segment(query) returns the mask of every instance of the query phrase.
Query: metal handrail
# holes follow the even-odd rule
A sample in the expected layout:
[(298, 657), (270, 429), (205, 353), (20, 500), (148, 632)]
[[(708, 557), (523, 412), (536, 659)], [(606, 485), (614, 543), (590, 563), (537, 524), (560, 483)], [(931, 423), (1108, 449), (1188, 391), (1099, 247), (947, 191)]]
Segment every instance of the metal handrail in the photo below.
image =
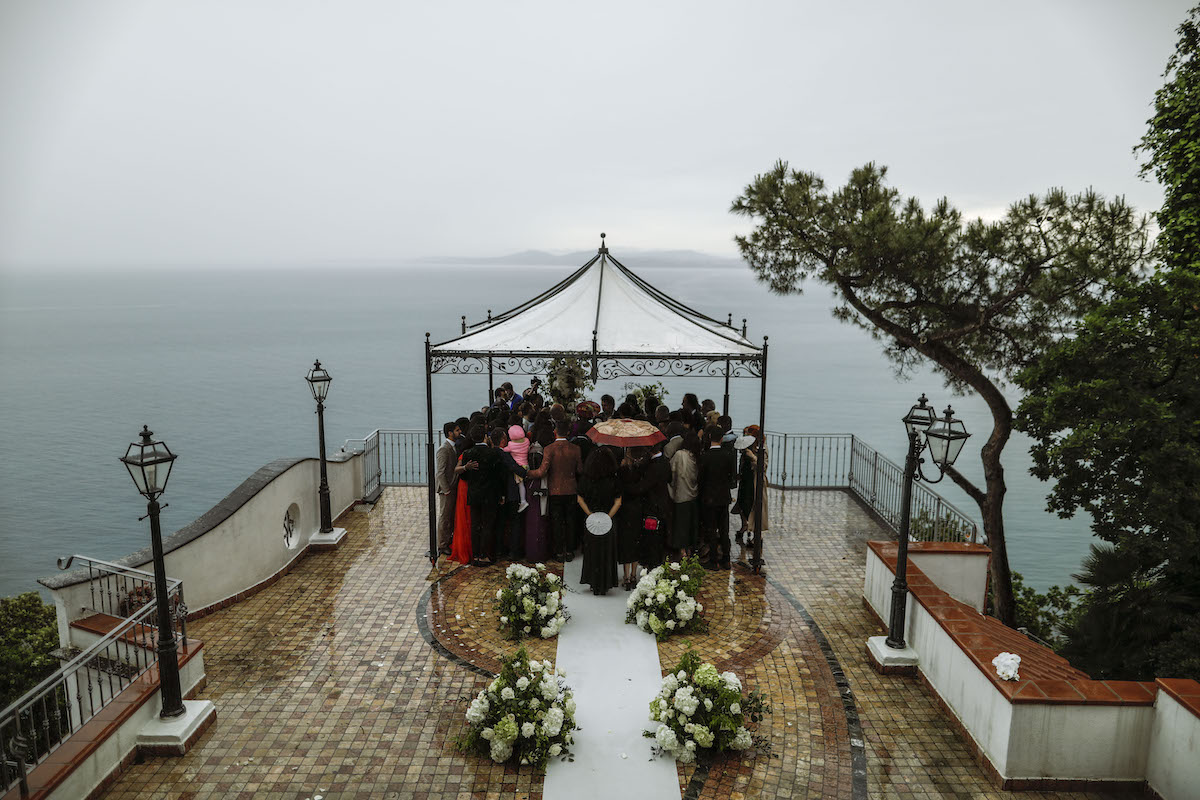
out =
[[(863, 501), (881, 520), (896, 532), (900, 527), (903, 481), (903, 469), (853, 434), (802, 434), (767, 431), (768, 454), (767, 477), (770, 485), (786, 489), (846, 489)], [(930, 541), (980, 541), (977, 522), (922, 482), (916, 482), (913, 486), (911, 539)]]
[(95, 657), (95, 651), (101, 650), (112, 641), (124, 635), (128, 628), (138, 624), (155, 627), (144, 622), (145, 618), (156, 609), (156, 602), (143, 607), (87, 649), (62, 665), (57, 671), (0, 711), (0, 726), (3, 720), (11, 716), (14, 709), (23, 705), (27, 705), (26, 701), (42, 693), (51, 685), (61, 678), (61, 674), (74, 670)]
[[(138, 577), (153, 582), (155, 578), (155, 573), (77, 554), (74, 554), (66, 558), (58, 558), (56, 562), (58, 570), (68, 570), (76, 560), (87, 562), (88, 566), (98, 566), (103, 567), (110, 572), (130, 577)], [(167, 576), (166, 580), (169, 588), (179, 585), (183, 581)]]
[[(158, 654), (153, 642), (158, 629), (151, 621), (158, 611), (156, 599), (135, 611), (88, 648), (76, 655), (0, 712), (0, 790), (5, 791), (19, 785), (23, 797), (28, 794), (27, 769), (43, 761), (120, 693), (157, 663)], [(167, 595), (167, 603), (174, 595), (182, 606), (182, 581), (175, 580)], [(186, 631), (181, 635), (186, 644)], [(133, 642), (126, 638), (132, 633)], [(68, 566), (72, 559), (64, 559)]]

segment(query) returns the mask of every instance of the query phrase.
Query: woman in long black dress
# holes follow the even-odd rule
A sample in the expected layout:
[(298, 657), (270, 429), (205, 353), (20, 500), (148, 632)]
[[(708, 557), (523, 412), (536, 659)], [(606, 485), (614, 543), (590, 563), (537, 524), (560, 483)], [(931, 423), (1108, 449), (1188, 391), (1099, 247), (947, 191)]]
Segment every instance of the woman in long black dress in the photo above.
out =
[(628, 591), (633, 589), (638, 580), (637, 573), (639, 550), (639, 541), (643, 525), (642, 504), (640, 498), (631, 494), (628, 489), (639, 482), (644, 468), (646, 448), (636, 447), (627, 450), (619, 468), (618, 475), (623, 497), (622, 505), (617, 518), (618, 537), (617, 546), (617, 560), (622, 565), (623, 577), (623, 587)]
[[(591, 453), (584, 465), (583, 475), (577, 496), (578, 503), (584, 514), (605, 513), (611, 519), (615, 517), (622, 504), (621, 488), (617, 477), (618, 465), (614, 455), (606, 448), (598, 448)], [(594, 595), (602, 595), (617, 584), (617, 530), (615, 524), (606, 532), (597, 536), (584, 528), (584, 548), (581, 583), (590, 585)]]
[(664, 563), (665, 543), (669, 540), (671, 523), (673, 515), (673, 504), (670, 497), (671, 468), (663, 453), (663, 441), (650, 447), (650, 455), (643, 468), (637, 483), (626, 488), (626, 496), (640, 497), (642, 505), (643, 525), (639, 539), (639, 560), (648, 570)]
[[(745, 544), (744, 537), (748, 529), (748, 524), (754, 505), (756, 476), (755, 472), (756, 464), (754, 456), (748, 449), (743, 449), (740, 454), (740, 459), (737, 494), (734, 509), (740, 518), (741, 524), (735, 535), (735, 541), (740, 547)], [(743, 435), (748, 435), (748, 428), (743, 430)]]

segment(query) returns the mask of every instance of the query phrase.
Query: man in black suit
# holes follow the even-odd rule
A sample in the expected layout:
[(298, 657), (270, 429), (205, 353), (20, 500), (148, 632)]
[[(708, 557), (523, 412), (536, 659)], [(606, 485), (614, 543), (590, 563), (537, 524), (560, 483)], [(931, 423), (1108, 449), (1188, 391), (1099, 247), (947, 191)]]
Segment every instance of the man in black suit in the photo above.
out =
[(732, 452), (721, 446), (722, 431), (719, 426), (711, 425), (705, 431), (709, 446), (698, 458), (698, 498), (700, 502), (700, 522), (702, 538), (709, 546), (709, 561), (704, 565), (710, 569), (726, 569), (730, 568), (729, 508), (736, 469), (736, 463)]
[(600, 401), (601, 407), (601, 412), (598, 421), (603, 421), (613, 419), (614, 417), (616, 405), (615, 400), (610, 394), (603, 394)]
[(522, 519), (518, 512), (520, 500), (519, 488), (513, 476), (525, 478), (528, 470), (516, 462), (513, 455), (503, 450), (508, 443), (508, 437), (504, 428), (496, 428), (488, 436), (494, 448), (500, 452), (504, 473), (505, 490), (497, 518), (498, 545), (502, 553), (506, 553), (510, 560), (517, 561), (524, 557), (524, 533)]
[(476, 443), (463, 454), (463, 463), (475, 462), (478, 467), (462, 473), (462, 478), (468, 482), (468, 501), (471, 511), (472, 565), (479, 566), (495, 563), (495, 529), (501, 502), (505, 497), (504, 481), (509, 480), (509, 473), (503, 464), (502, 451), (489, 445), (486, 440), (483, 425), (474, 425), (469, 434)]

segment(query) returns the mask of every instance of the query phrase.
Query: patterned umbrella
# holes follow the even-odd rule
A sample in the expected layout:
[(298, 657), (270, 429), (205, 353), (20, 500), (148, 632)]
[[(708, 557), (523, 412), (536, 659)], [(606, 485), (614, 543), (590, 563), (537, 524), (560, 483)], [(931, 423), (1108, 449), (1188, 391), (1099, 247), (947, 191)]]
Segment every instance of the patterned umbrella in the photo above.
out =
[(667, 438), (650, 422), (627, 419), (605, 421), (598, 423), (588, 430), (587, 434), (590, 439), (598, 444), (605, 444), (625, 447), (650, 446)]

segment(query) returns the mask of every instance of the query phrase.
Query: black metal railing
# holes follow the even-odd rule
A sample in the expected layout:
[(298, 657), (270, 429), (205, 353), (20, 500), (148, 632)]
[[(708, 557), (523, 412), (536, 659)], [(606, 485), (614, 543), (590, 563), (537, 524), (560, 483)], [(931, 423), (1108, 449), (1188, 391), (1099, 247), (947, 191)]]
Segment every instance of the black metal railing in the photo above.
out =
[(373, 499), (383, 486), (402, 486), (425, 485), (427, 481), (426, 458), (425, 446), (427, 441), (426, 432), (417, 430), (381, 430), (372, 431), (366, 438), (363, 454), (363, 498)]
[[(834, 488), (846, 489), (857, 496), (894, 530), (899, 529), (903, 491), (903, 469), (852, 434), (804, 434), (767, 432), (768, 482), (773, 486), (786, 489), (811, 489)], [(909, 538), (920, 541), (944, 541), (979, 542), (980, 536), (976, 522), (922, 482), (915, 482), (913, 489)]]
[[(767, 480), (772, 487), (784, 489), (843, 489), (855, 494), (895, 531), (899, 527), (903, 484), (903, 469), (852, 434), (820, 434), (767, 432), (768, 459)], [(426, 485), (425, 453), (426, 433), (418, 430), (376, 430), (365, 439), (363, 497), (373, 499), (384, 486)], [(976, 542), (981, 541), (977, 523), (922, 482), (916, 482), (913, 491), (910, 534), (914, 540)]]
[[(157, 606), (153, 591), (154, 574), (80, 556), (58, 561), (64, 570), (74, 562), (86, 562), (89, 572), (92, 606), (88, 610), (121, 618), (120, 622), (86, 649), (63, 647), (56, 652), (66, 663), (0, 712), (0, 793), (18, 786), (22, 797), (28, 796), (27, 773), (61, 746), (68, 738), (157, 662)], [(172, 605), (175, 630), (186, 642), (186, 607), (181, 580), (169, 579), (167, 602)], [(151, 587), (147, 596), (143, 587)]]

